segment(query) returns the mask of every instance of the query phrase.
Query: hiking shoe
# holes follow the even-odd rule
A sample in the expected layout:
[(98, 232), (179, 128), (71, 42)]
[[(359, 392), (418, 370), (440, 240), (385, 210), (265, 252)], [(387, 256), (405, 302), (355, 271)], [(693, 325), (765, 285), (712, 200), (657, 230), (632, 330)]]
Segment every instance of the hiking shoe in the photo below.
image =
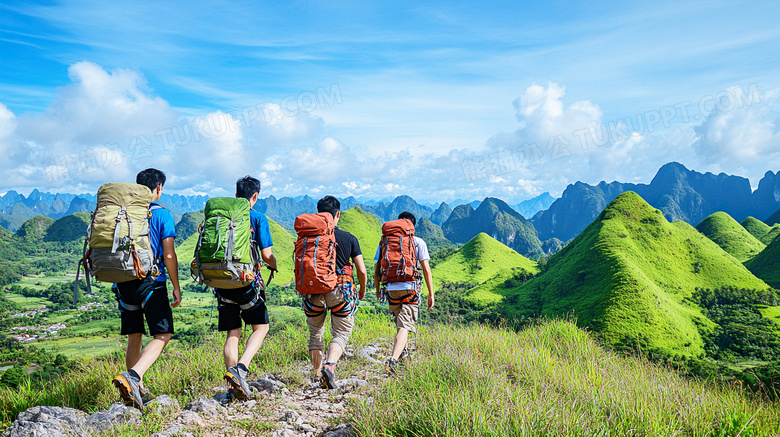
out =
[(386, 372), (389, 374), (395, 374), (399, 365), (398, 361), (391, 358), (390, 358), (386, 364)]
[(322, 388), (331, 389), (337, 388), (335, 373), (335, 363), (325, 363), (321, 370), (321, 375), (320, 384)]
[(240, 369), (237, 364), (236, 366), (231, 367), (225, 372), (224, 378), (233, 390), (233, 393), (236, 399), (243, 401), (249, 400), (251, 392), (246, 380), (247, 371)]
[(153, 398), (150, 393), (150, 391), (146, 388), (140, 385), (139, 389), (141, 396), (142, 401), (144, 406), (153, 400)]
[(122, 372), (112, 380), (113, 385), (119, 390), (121, 398), (126, 406), (138, 408), (139, 410), (143, 410), (144, 404), (139, 386), (140, 381), (133, 377), (127, 372)]
[(397, 361), (400, 363), (410, 358), (410, 355), (407, 348), (404, 348), (402, 352)]

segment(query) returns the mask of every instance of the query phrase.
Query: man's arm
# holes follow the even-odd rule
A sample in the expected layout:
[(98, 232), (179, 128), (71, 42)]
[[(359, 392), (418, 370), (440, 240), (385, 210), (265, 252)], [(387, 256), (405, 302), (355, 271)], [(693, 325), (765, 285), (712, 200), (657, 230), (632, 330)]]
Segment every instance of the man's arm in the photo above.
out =
[(375, 265), (375, 275), (374, 277), (377, 296), (379, 296), (379, 294), (381, 290), (381, 268), (380, 263), (378, 260)]
[(269, 247), (261, 249), (261, 256), (263, 260), (268, 266), (271, 270), (278, 271), (277, 266), (277, 260), (275, 256), (272, 251), (272, 247)]
[(420, 262), (422, 268), (428, 292), (428, 310), (432, 309), (434, 305), (434, 294), (432, 274), (428, 260), (423, 260)]
[(365, 296), (367, 281), (367, 272), (363, 258), (362, 254), (354, 257), (353, 261), (357, 270), (357, 275), (360, 286), (358, 294), (358, 298), (362, 300)]
[(169, 277), (173, 286), (173, 293), (174, 301), (171, 306), (176, 308), (181, 302), (181, 296), (178, 269), (178, 262), (175, 250), (174, 237), (170, 237), (162, 239), (163, 254), (165, 266), (168, 272)]

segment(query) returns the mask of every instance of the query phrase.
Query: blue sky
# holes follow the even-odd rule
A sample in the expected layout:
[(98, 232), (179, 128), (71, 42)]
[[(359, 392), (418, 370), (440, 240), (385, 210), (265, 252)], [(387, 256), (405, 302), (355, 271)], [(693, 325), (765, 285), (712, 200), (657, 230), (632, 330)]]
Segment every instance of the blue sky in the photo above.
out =
[[(56, 191), (86, 190), (112, 178), (131, 178), (136, 170), (155, 164), (171, 175), (170, 191), (222, 194), (240, 173), (258, 174), (269, 194), (292, 195), (330, 192), (379, 198), (404, 194), (431, 201), (493, 195), (515, 202), (550, 190), (555, 196), (576, 179), (596, 184), (599, 180), (649, 181), (660, 164), (674, 159), (700, 171), (722, 171), (749, 177), (754, 187), (765, 170), (780, 170), (776, 89), (780, 88), (780, 7), (777, 2), (672, 2), (635, 5), (630, 2), (478, 2), (468, 3), (274, 2), (69, 2), (5, 2), (0, 8), (0, 143), (10, 174), (0, 189), (29, 191), (34, 187)], [(571, 132), (688, 101), (696, 109), (700, 100), (735, 88), (756, 92), (749, 106), (701, 114), (696, 121), (675, 117), (667, 126), (585, 150), (578, 147), (521, 165), (526, 144), (545, 145), (550, 137), (574, 139)], [(251, 106), (279, 105), (293, 101), (297, 112), (265, 126), (240, 125), (238, 131), (171, 149), (154, 133), (201, 118), (243, 113)], [(78, 164), (62, 157), (115, 146), (125, 154), (124, 159), (103, 161), (95, 171), (77, 171)], [(503, 169), (473, 170), (472, 165), (504, 151), (514, 155), (515, 165)], [(325, 89), (334, 100), (300, 110), (301, 99), (316, 94)], [(153, 157), (133, 156), (132, 148), (142, 136), (150, 141)], [(206, 165), (195, 158), (223, 152), (231, 153)]]

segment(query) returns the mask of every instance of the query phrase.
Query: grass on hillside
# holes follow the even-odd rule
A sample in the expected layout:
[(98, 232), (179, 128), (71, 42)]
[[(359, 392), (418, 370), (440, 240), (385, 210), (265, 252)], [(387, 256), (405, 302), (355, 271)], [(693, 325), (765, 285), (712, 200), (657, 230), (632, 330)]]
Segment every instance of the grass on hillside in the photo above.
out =
[(343, 230), (351, 233), (358, 239), (364, 259), (367, 264), (373, 263), (373, 259), (381, 238), (382, 232), (381, 233), (382, 224), (376, 216), (363, 210), (357, 206), (341, 212), (338, 227)]
[(707, 217), (696, 226), (696, 229), (720, 246), (722, 249), (736, 258), (742, 263), (753, 257), (764, 249), (765, 245), (754, 236), (749, 231), (730, 216), (724, 212), (716, 212)]
[(586, 230), (550, 259), (545, 272), (519, 286), (508, 285), (500, 307), (507, 319), (522, 318), (536, 315), (557, 316), (572, 314), (580, 324), (601, 332), (609, 344), (626, 345), (641, 344), (666, 355), (701, 356), (704, 352), (700, 329), (712, 329), (713, 325), (703, 314), (700, 308), (687, 301), (697, 288), (717, 289), (723, 287), (766, 289), (767, 285), (753, 275), (738, 261), (687, 223), (680, 221), (669, 223), (659, 210), (651, 207), (634, 192), (626, 192), (617, 197)]
[(512, 269), (519, 270), (531, 275), (539, 272), (537, 264), (484, 233), (480, 233), (460, 248), (447, 255), (443, 260), (437, 261), (432, 270), (433, 278), (437, 285), (446, 282), (454, 283), (461, 282), (476, 284), (482, 283), (504, 270)]
[[(124, 356), (117, 352), (108, 357), (97, 360), (81, 360), (75, 369), (64, 378), (51, 382), (46, 391), (37, 391), (26, 385), (15, 390), (0, 387), (0, 429), (10, 424), (20, 412), (37, 405), (66, 406), (83, 410), (89, 413), (106, 409), (113, 403), (119, 401), (117, 391), (110, 382), (114, 375), (124, 370)], [(154, 396), (166, 394), (177, 399), (182, 406), (201, 397), (210, 398), (214, 395), (214, 387), (224, 387), (222, 349), (225, 334), (213, 333), (204, 344), (193, 348), (179, 347), (167, 348), (145, 376), (144, 381)], [(272, 318), (270, 332), (250, 367), (250, 378), (274, 374), (293, 387), (303, 385), (309, 367), (307, 348), (308, 332), (302, 311), (297, 310), (293, 320), (275, 323), (278, 319)], [(359, 347), (378, 342), (386, 344), (395, 332), (388, 316), (359, 310), (350, 344)], [(159, 421), (152, 420), (140, 425), (127, 425), (115, 430), (114, 436), (148, 435), (161, 430)], [(344, 358), (339, 365), (339, 374), (344, 375), (355, 373), (368, 366), (377, 366), (360, 357)], [(326, 329), (325, 344), (331, 341)]]
[(745, 265), (750, 271), (773, 287), (780, 289), (780, 238), (776, 238), (759, 254), (745, 263)]
[(671, 371), (636, 358), (622, 357), (599, 347), (587, 334), (567, 321), (549, 321), (517, 333), (480, 326), (440, 327), (422, 330), (418, 342), (419, 348), (413, 361), (405, 366), (398, 376), (374, 391), (372, 400), (359, 403), (353, 417), (358, 435), (365, 436), (608, 436), (666, 436), (677, 435), (700, 436), (768, 436), (780, 429), (780, 408), (743, 393), (738, 386), (720, 387), (686, 379)]
[(771, 227), (763, 222), (751, 216), (749, 216), (743, 220), (740, 224), (752, 235), (757, 239), (761, 240), (769, 231)]

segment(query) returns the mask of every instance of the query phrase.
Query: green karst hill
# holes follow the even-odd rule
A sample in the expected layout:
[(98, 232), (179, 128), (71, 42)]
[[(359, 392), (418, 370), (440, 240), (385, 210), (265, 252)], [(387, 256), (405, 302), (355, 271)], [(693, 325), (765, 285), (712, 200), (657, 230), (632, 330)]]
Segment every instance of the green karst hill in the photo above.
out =
[(764, 249), (765, 245), (754, 236), (744, 227), (737, 222), (730, 216), (723, 212), (716, 212), (707, 217), (699, 223), (696, 227), (701, 233), (719, 245), (722, 249), (736, 258), (741, 262), (744, 262), (751, 258)]
[(55, 221), (51, 218), (39, 215), (24, 222), (20, 228), (16, 232), (18, 236), (23, 238), (28, 241), (39, 241), (43, 239), (48, 229)]
[(426, 217), (420, 217), (415, 227), (415, 235), (423, 239), (426, 243), (430, 253), (432, 254), (442, 249), (446, 248), (455, 247), (455, 244), (446, 239), (441, 228)]
[(341, 212), (338, 225), (339, 229), (349, 232), (355, 236), (358, 240), (367, 266), (373, 263), (374, 255), (377, 247), (381, 238), (381, 229), (382, 225), (378, 218), (373, 214), (367, 212), (357, 206)]
[(524, 257), (515, 251), (496, 240), (485, 233), (479, 233), (460, 248), (447, 255), (444, 259), (437, 261), (432, 270), (434, 280), (439, 284), (446, 282), (456, 283), (461, 282), (476, 284), (482, 283), (504, 270), (517, 269), (530, 275), (538, 273), (538, 267), (536, 263)]
[(193, 234), (197, 232), (198, 226), (202, 224), (205, 217), (203, 212), (199, 211), (195, 212), (185, 212), (175, 227), (177, 238), (177, 242), (182, 242), (189, 238)]
[(778, 224), (780, 224), (780, 209), (776, 211), (765, 220), (764, 221), (767, 225), (772, 226)]
[[(612, 201), (584, 231), (550, 259), (545, 272), (521, 285), (514, 277), (497, 286), (493, 299), (499, 301), (498, 308), (508, 318), (542, 315), (553, 316), (568, 315), (576, 318), (579, 324), (600, 332), (608, 343), (619, 345), (640, 344), (668, 354), (703, 355), (703, 341), (696, 324), (710, 330), (713, 324), (703, 316), (701, 309), (688, 300), (697, 288), (714, 289), (727, 286), (765, 290), (767, 285), (753, 275), (739, 262), (687, 223), (680, 221), (669, 223), (660, 211), (650, 206), (635, 192), (625, 192)], [(478, 288), (472, 291), (490, 297), (490, 290)]]
[(749, 216), (742, 221), (741, 224), (749, 233), (759, 240), (768, 233), (771, 227), (763, 222), (751, 216)]
[(63, 217), (57, 220), (48, 227), (44, 240), (48, 241), (65, 242), (78, 240), (83, 241), (86, 237), (87, 228), (90, 222), (90, 213), (79, 212)]
[(764, 244), (767, 245), (773, 241), (780, 233), (780, 224), (777, 224), (770, 226), (753, 217), (747, 217), (741, 224), (749, 233)]
[(765, 249), (756, 256), (746, 262), (745, 265), (751, 272), (771, 286), (780, 290), (780, 238), (775, 238)]

